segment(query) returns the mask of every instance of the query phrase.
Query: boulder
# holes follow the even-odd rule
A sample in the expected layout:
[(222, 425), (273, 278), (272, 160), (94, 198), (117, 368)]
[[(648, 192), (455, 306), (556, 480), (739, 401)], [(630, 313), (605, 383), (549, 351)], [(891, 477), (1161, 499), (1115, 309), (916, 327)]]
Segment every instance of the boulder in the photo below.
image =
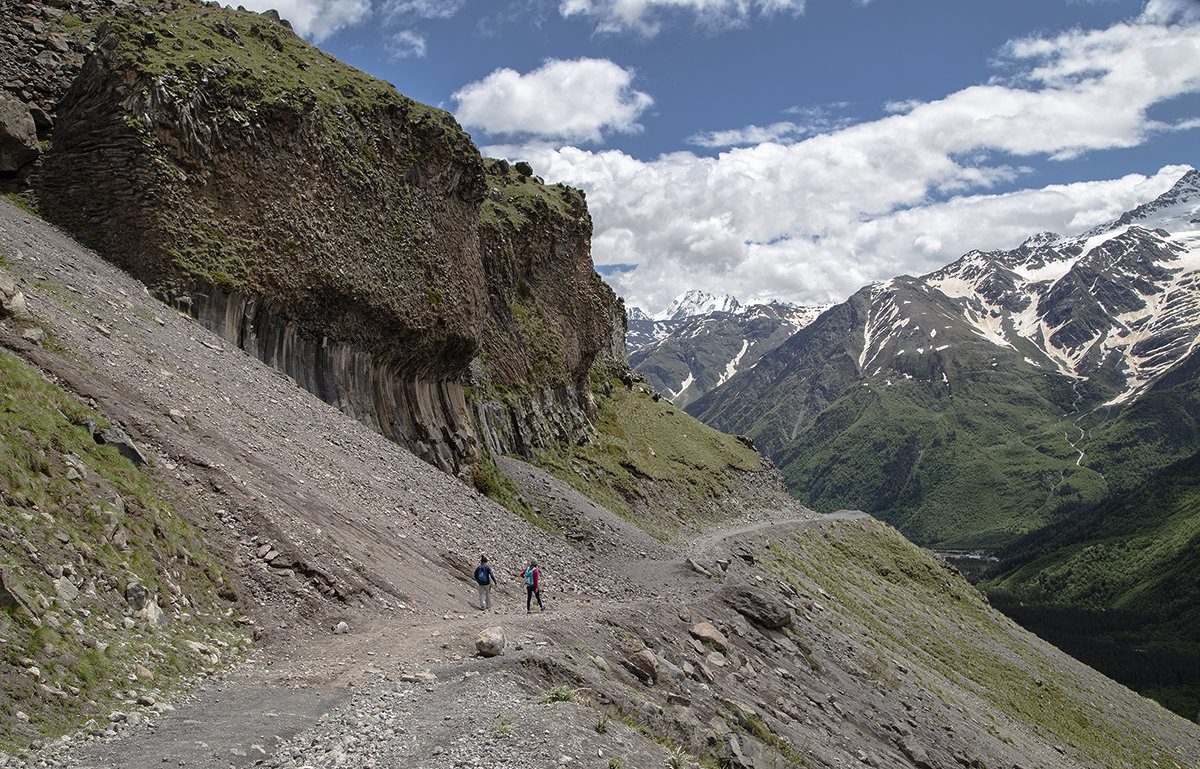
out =
[(97, 443), (115, 446), (120, 453), (136, 465), (143, 466), (149, 463), (126, 432), (118, 428), (109, 427), (101, 429), (95, 433), (95, 439)]
[(0, 173), (14, 173), (37, 158), (40, 152), (35, 121), (27, 105), (3, 91), (0, 91)]
[(702, 642), (710, 645), (717, 650), (723, 652), (727, 650), (728, 646), (728, 638), (723, 634), (713, 625), (705, 620), (692, 626), (689, 633), (695, 638)]
[(22, 608), (29, 617), (37, 618), (37, 616), (29, 602), (17, 591), (16, 580), (11, 567), (5, 565), (0, 571), (0, 611), (11, 611), (18, 607)]
[(155, 600), (151, 600), (146, 604), (144, 608), (134, 614), (136, 616), (142, 618), (151, 626), (161, 629), (165, 629), (168, 625), (168, 620), (166, 614), (159, 606)]
[(488, 657), (493, 657), (501, 655), (506, 645), (506, 638), (502, 626), (493, 626), (482, 631), (478, 636), (475, 643), (477, 651), (481, 656)]
[(911, 735), (900, 738), (899, 745), (901, 749), (914, 765), (920, 769), (936, 769), (936, 765), (932, 762), (924, 748)]
[(725, 738), (725, 743), (719, 753), (721, 765), (733, 769), (762, 769), (773, 764), (773, 762), (768, 762), (761, 747), (751, 738), (730, 733)]
[(68, 577), (64, 576), (57, 579), (53, 582), (57, 598), (63, 602), (68, 603), (73, 601), (79, 596), (79, 589)]
[(659, 663), (655, 654), (648, 649), (643, 649), (629, 657), (629, 662), (641, 670), (648, 676), (650, 681), (657, 681), (659, 670)]
[(30, 320), (32, 316), (28, 310), (24, 295), (16, 286), (14, 279), (7, 273), (0, 270), (0, 319), (10, 317), (19, 320)]
[(135, 581), (128, 584), (125, 590), (125, 599), (134, 612), (139, 612), (149, 603), (150, 597), (150, 592), (146, 587)]
[(750, 547), (743, 542), (739, 542), (732, 543), (731, 551), (733, 555), (744, 561), (748, 564), (753, 565), (757, 562), (753, 552)]
[(728, 595), (725, 600), (733, 608), (752, 622), (767, 629), (779, 629), (792, 623), (792, 612), (780, 598), (763, 590), (755, 588), (744, 588), (735, 591)]

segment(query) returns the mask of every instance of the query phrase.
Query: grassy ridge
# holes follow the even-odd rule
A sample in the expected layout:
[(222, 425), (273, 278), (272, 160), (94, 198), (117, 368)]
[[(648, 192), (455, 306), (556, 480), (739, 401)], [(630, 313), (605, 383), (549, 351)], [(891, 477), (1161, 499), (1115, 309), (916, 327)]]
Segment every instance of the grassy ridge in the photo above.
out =
[[(1044, 649), (1022, 642), (1010, 624), (999, 620), (983, 596), (957, 574), (952, 574), (893, 529), (868, 521), (858, 524), (827, 524), (811, 527), (789, 539), (772, 538), (768, 551), (759, 554), (762, 565), (805, 595), (826, 593), (831, 606), (836, 606), (836, 628), (862, 640), (854, 655), (863, 671), (884, 691), (905, 689), (900, 676), (914, 674), (923, 688), (937, 692), (939, 700), (951, 707), (972, 708), (982, 728), (1001, 741), (1011, 739), (1005, 727), (972, 702), (960, 701), (964, 693), (1032, 730), (1048, 744), (1069, 745), (1081, 752), (1090, 767), (1122, 767), (1178, 764), (1156, 747), (1149, 756), (1146, 745), (1157, 745), (1156, 735), (1137, 733), (1114, 720), (1102, 698), (1096, 697), (1095, 678), (1070, 673)], [(1053, 678), (1043, 677), (1044, 670), (1059, 671)]]
[(849, 390), (804, 426), (776, 458), (790, 486), (804, 502), (820, 510), (846, 508), (867, 510), (897, 526), (916, 542), (948, 547), (993, 548), (1056, 520), (1072, 510), (1103, 499), (1109, 488), (1099, 473), (1076, 465), (1077, 453), (1063, 437), (1066, 430), (1059, 405), (1038, 392), (1039, 374), (999, 375), (986, 366), (963, 366), (960, 361), (945, 361), (948, 384), (939, 389), (919, 380), (877, 381)]
[(740, 440), (707, 427), (637, 383), (630, 387), (616, 379), (596, 380), (598, 441), (582, 445), (565, 445), (538, 452), (537, 463), (591, 499), (630, 519), (652, 534), (666, 540), (683, 525), (721, 519), (727, 515), (714, 504), (733, 487), (727, 470), (761, 471), (763, 461), (757, 452)]

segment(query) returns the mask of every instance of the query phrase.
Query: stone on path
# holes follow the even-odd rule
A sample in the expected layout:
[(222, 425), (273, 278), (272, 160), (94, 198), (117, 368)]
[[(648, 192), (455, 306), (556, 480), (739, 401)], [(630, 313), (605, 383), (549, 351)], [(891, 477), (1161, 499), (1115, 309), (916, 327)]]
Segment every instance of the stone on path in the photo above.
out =
[(506, 638), (502, 626), (493, 626), (482, 631), (477, 638), (475, 644), (479, 654), (485, 657), (494, 657), (502, 654), (506, 644)]
[(703, 621), (692, 626), (690, 633), (693, 637), (703, 642), (707, 642), (718, 651), (726, 651), (728, 647), (728, 638), (723, 634), (713, 625), (709, 622)]

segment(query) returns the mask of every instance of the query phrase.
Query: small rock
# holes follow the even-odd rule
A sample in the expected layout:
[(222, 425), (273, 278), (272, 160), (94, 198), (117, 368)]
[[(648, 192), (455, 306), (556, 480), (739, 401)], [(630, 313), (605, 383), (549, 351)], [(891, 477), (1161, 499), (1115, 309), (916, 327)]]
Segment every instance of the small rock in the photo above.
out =
[(692, 626), (689, 632), (696, 639), (702, 642), (708, 642), (718, 651), (725, 651), (728, 647), (728, 638), (723, 634), (713, 625), (709, 622), (703, 621)]
[(332, 632), (339, 635), (342, 634), (346, 634), (350, 632), (350, 628), (348, 624), (344, 621), (340, 621), (332, 627)]

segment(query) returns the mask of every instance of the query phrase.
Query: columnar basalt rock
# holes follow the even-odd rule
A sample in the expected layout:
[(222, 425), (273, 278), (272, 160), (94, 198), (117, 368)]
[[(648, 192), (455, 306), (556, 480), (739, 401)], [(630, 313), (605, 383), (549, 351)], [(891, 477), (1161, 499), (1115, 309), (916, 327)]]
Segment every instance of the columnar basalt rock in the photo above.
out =
[(619, 302), (593, 269), (589, 248), (591, 221), (581, 192), (518, 173), (502, 161), (485, 161), (448, 113), (417, 103), (312, 47), (272, 16), (181, 2), (146, 13), (119, 12), (96, 28), (93, 51), (59, 104), (53, 141), (32, 180), (46, 215), (145, 282), (152, 290), (229, 341), (294, 378), (301, 385), (449, 472), (462, 473), (486, 449), (526, 454), (552, 440), (587, 441), (594, 413), (588, 373), (599, 356), (623, 364), (624, 314)]

